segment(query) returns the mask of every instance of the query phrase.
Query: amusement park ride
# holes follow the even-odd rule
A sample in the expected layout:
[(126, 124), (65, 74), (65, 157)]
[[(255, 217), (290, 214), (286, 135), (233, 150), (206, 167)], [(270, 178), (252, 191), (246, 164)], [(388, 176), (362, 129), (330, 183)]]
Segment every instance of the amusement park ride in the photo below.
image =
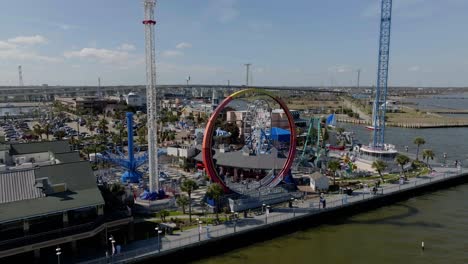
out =
[[(125, 155), (122, 150), (116, 149), (115, 153), (109, 152), (111, 151), (106, 151), (99, 156), (102, 161), (111, 163), (125, 169), (124, 173), (121, 177), (121, 182), (126, 183), (139, 183), (143, 176), (143, 172), (138, 170), (141, 166), (148, 162), (148, 152), (140, 153), (139, 148), (140, 147), (136, 147), (136, 156), (135, 154), (135, 150), (133, 134), (133, 112), (127, 112), (126, 115), (127, 124), (128, 144), (128, 155)], [(162, 149), (158, 151), (158, 157), (167, 153)]]
[(271, 131), (271, 112), (272, 110), (267, 100), (257, 99), (253, 103), (249, 105), (246, 116), (244, 120), (244, 129), (245, 141), (248, 148), (250, 152), (260, 155), (269, 153), (272, 147), (270, 135)]
[[(214, 111), (209, 120), (204, 134), (202, 150), (202, 157), (206, 172), (212, 181), (221, 185), (227, 193), (245, 194), (246, 189), (250, 192), (255, 191), (259, 192), (265, 189), (270, 189), (276, 186), (290, 174), (290, 170), (295, 157), (296, 147), (296, 132), (293, 118), (285, 103), (277, 96), (269, 93), (263, 90), (255, 89), (245, 89), (228, 96)], [(287, 151), (287, 156), (284, 160), (284, 163), (280, 169), (270, 168), (269, 173), (249, 188), (243, 189), (233, 187), (234, 185), (228, 183), (224, 177), (218, 173), (218, 169), (213, 158), (213, 143), (214, 125), (219, 115), (228, 104), (235, 99), (243, 95), (249, 95), (253, 93), (268, 97), (279, 104), (286, 115), (288, 120), (289, 131), (288, 135), (289, 147)], [(250, 107), (245, 119), (245, 146), (249, 150), (246, 154), (248, 158), (261, 160), (263, 155), (268, 159), (275, 159), (278, 152), (273, 146), (271, 138), (271, 108), (266, 100), (256, 100)]]
[(359, 149), (362, 158), (373, 160), (377, 158), (385, 160), (393, 160), (397, 152), (394, 146), (389, 144), (384, 144), (385, 128), (386, 102), (387, 92), (388, 76), (391, 26), (392, 0), (381, 0), (381, 7), (380, 31), (379, 42), (379, 51), (377, 77), (377, 84), (375, 94), (375, 98), (373, 103), (372, 128), (373, 138), (369, 146), (363, 146)]
[(324, 125), (320, 117), (314, 117), (310, 119), (305, 141), (301, 155), (299, 159), (296, 164), (296, 171), (300, 167), (316, 167), (320, 168), (327, 155), (327, 151), (324, 147), (323, 135), (322, 130)]

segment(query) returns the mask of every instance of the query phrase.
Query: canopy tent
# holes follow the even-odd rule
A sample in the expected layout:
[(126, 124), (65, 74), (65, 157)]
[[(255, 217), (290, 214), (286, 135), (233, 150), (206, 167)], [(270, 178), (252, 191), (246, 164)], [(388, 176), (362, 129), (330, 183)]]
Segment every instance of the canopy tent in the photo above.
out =
[(272, 129), (271, 127), (270, 136), (271, 140), (283, 142), (289, 142), (291, 133), (289, 130), (281, 129), (283, 128), (274, 127)]

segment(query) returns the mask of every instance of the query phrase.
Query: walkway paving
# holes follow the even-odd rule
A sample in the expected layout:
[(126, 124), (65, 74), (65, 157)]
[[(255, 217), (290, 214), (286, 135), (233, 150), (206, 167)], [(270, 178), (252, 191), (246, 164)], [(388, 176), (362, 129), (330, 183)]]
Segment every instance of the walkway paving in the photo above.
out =
[[(227, 222), (216, 226), (203, 224), (198, 227), (178, 233), (174, 235), (167, 235), (162, 238), (159, 244), (156, 238), (143, 241), (137, 241), (127, 245), (123, 246), (121, 254), (114, 256), (113, 259), (114, 263), (122, 263), (132, 258), (148, 256), (159, 254), (158, 251), (163, 252), (177, 248), (188, 246), (203, 241), (259, 227), (266, 224), (270, 224), (301, 216), (308, 214), (315, 214), (321, 211), (343, 206), (379, 196), (413, 188), (437, 181), (441, 181), (447, 178), (455, 177), (462, 173), (462, 170), (457, 168), (437, 167), (431, 174), (410, 179), (403, 184), (382, 184), (376, 195), (372, 194), (370, 190), (365, 188), (354, 191), (353, 195), (335, 194), (325, 195), (326, 203), (326, 209), (319, 207), (319, 198), (315, 198), (308, 200), (300, 200), (295, 202), (293, 208), (288, 208), (284, 204), (272, 207), (268, 213), (264, 213), (260, 215), (255, 215), (245, 218), (241, 217), (237, 222), (233, 221)], [(106, 258), (99, 258), (92, 261), (82, 263), (106, 263)]]

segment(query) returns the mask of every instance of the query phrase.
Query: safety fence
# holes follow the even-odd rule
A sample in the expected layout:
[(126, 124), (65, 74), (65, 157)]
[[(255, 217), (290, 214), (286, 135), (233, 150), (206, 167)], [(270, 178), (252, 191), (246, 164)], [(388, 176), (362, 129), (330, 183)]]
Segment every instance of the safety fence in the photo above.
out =
[(414, 178), (400, 184), (389, 184), (377, 189), (376, 193), (370, 189), (361, 189), (357, 191), (352, 195), (337, 195), (325, 196), (326, 204), (325, 209), (319, 200), (309, 200), (301, 201), (295, 200), (293, 208), (280, 208), (262, 209), (262, 214), (251, 218), (247, 218), (232, 220), (221, 225), (215, 226), (206, 226), (200, 225), (198, 229), (198, 233), (177, 239), (170, 239), (167, 237), (160, 237), (152, 244), (137, 249), (125, 251), (112, 256), (99, 258), (86, 262), (82, 262), (83, 264), (114, 263), (128, 263), (140, 258), (149, 258), (170, 251), (187, 247), (195, 246), (206, 241), (234, 234), (238, 232), (245, 232), (253, 229), (260, 228), (307, 215), (319, 214), (325, 211), (332, 210), (352, 204), (386, 195), (408, 190), (414, 188), (418, 188), (458, 176), (462, 173), (462, 170), (439, 173), (432, 173), (431, 175)]

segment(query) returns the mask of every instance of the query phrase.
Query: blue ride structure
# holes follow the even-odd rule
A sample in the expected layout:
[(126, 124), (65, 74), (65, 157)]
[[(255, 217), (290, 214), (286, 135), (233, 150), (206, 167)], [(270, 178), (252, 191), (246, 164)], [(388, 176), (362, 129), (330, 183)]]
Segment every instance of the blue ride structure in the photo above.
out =
[[(146, 152), (135, 156), (135, 149), (133, 133), (133, 112), (127, 112), (126, 115), (127, 124), (128, 142), (128, 155), (125, 155), (121, 150), (117, 149), (115, 154), (109, 151), (105, 151), (100, 157), (102, 161), (111, 163), (123, 168), (126, 170), (121, 177), (121, 181), (124, 183), (139, 183), (143, 175), (143, 172), (138, 170), (141, 166), (148, 162), (148, 153)], [(163, 150), (158, 150), (158, 156), (160, 156), (167, 153)], [(138, 145), (137, 147), (137, 153), (140, 153)]]
[(391, 24), (392, 4), (392, 0), (381, 0), (381, 13), (380, 26), (379, 47), (378, 66), (377, 75), (377, 81), (374, 104), (373, 107), (373, 140), (371, 143), (372, 147), (376, 149), (384, 149), (385, 122), (386, 106), (388, 76), (389, 60)]

